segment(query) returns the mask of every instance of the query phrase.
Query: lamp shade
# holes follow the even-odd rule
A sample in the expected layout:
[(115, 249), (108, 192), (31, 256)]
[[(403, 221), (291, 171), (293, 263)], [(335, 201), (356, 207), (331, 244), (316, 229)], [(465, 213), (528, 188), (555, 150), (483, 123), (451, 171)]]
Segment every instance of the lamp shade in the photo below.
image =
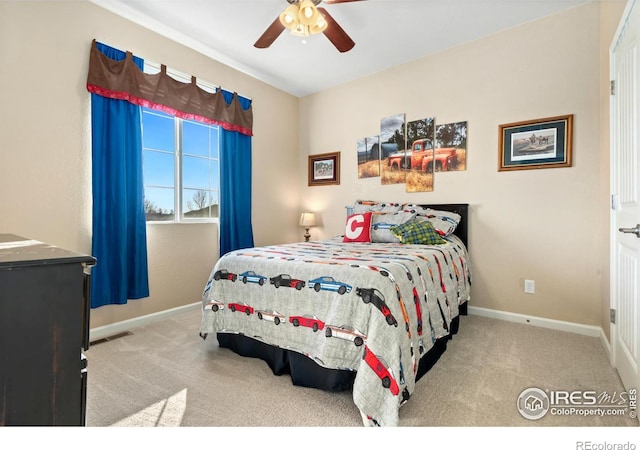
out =
[(320, 15), (314, 4), (311, 0), (303, 0), (299, 6), (299, 20), (303, 25), (310, 26), (316, 22)]
[(328, 25), (328, 23), (325, 19), (323, 15), (319, 13), (317, 18), (315, 22), (311, 25), (309, 27), (311, 35), (312, 34), (317, 34), (323, 32), (327, 29)]
[(299, 13), (299, 9), (297, 4), (292, 4), (284, 10), (280, 16), (280, 21), (288, 30), (293, 30), (297, 27), (299, 23), (298, 19)]
[(306, 228), (316, 226), (316, 218), (315, 213), (311, 212), (303, 212), (301, 215), (300, 221), (299, 225)]

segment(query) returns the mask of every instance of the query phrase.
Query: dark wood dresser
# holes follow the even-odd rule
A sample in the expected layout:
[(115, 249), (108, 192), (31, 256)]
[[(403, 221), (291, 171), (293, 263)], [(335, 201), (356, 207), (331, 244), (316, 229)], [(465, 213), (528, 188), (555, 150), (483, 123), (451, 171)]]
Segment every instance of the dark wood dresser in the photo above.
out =
[(87, 362), (82, 352), (89, 347), (90, 279), (91, 267), (96, 264), (95, 258), (11, 234), (0, 234), (0, 425), (7, 426), (85, 426)]

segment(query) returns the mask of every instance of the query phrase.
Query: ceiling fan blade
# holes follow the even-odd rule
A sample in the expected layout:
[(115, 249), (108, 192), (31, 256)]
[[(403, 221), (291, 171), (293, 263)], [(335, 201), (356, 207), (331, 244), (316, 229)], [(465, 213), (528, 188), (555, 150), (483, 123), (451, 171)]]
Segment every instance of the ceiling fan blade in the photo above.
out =
[(326, 10), (325, 8), (319, 7), (317, 9), (322, 13), (328, 24), (327, 28), (323, 32), (324, 34), (340, 52), (346, 52), (352, 49), (355, 45), (355, 43), (338, 23), (333, 18)]
[(268, 48), (278, 37), (285, 29), (278, 16), (274, 21), (265, 31), (255, 43), (253, 47), (260, 48)]

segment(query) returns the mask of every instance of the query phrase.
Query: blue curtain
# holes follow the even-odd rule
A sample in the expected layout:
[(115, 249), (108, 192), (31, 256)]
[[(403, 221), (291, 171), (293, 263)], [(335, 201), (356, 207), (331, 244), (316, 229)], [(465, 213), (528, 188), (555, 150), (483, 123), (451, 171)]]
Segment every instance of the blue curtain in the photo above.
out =
[[(252, 247), (254, 243), (251, 218), (252, 172), (251, 156), (252, 150), (252, 137), (233, 131), (227, 131), (220, 127), (220, 211), (219, 222), (220, 244), (220, 256), (237, 249)], [(239, 101), (243, 109), (247, 109), (251, 105), (251, 100), (238, 96)], [(230, 103), (235, 94), (223, 91), (226, 102)]]
[[(144, 208), (144, 192), (142, 168), (141, 108), (124, 100), (110, 99), (91, 93), (92, 131), (92, 190), (93, 199), (92, 252), (98, 263), (92, 270), (91, 308), (95, 308), (109, 304), (126, 304), (128, 299), (149, 297), (146, 237), (146, 220)], [(98, 43), (98, 49), (113, 60), (125, 59), (125, 52)], [(141, 70), (144, 64), (141, 58), (134, 57), (134, 61)]]

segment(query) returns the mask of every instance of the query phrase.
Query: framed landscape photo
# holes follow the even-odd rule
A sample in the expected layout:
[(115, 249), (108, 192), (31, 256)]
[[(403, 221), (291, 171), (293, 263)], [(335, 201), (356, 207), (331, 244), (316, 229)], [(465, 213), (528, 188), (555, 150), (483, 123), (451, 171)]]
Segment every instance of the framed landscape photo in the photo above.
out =
[(499, 125), (499, 160), (498, 171), (568, 167), (572, 166), (572, 155), (573, 115), (566, 115), (528, 121)]
[(317, 154), (308, 156), (308, 185), (311, 186), (334, 185), (340, 185), (340, 152), (333, 152), (331, 153)]

